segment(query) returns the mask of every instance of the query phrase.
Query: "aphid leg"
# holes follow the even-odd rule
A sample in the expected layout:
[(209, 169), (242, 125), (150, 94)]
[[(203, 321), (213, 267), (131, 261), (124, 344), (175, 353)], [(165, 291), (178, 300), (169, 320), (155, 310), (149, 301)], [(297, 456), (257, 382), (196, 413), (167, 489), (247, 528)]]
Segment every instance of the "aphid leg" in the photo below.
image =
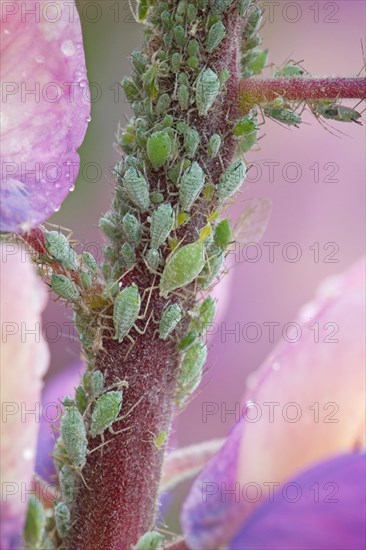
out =
[(151, 319), (153, 315), (153, 313), (152, 311), (143, 330), (140, 329), (136, 324), (135, 322), (134, 327), (134, 329), (139, 333), (137, 334), (143, 335), (145, 334), (148, 327), (150, 323)]
[[(117, 418), (114, 422), (118, 422), (123, 420), (129, 416), (133, 411), (140, 403), (143, 400), (144, 396), (143, 394), (137, 401), (129, 410), (127, 413), (122, 416)], [(123, 429), (122, 431), (124, 431)]]
[(130, 340), (131, 344), (131, 345), (128, 350), (125, 356), (124, 355), (124, 360), (128, 360), (127, 359), (133, 348), (136, 342), (135, 341), (131, 336), (132, 335), (127, 334), (127, 338)]

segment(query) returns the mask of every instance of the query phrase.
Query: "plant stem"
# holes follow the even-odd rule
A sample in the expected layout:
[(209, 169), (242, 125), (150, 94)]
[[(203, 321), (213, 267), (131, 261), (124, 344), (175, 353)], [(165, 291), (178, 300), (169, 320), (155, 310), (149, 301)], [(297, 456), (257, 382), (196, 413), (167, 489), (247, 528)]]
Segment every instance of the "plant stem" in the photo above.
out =
[(244, 115), (255, 105), (272, 101), (277, 97), (281, 96), (289, 100), (298, 101), (303, 101), (325, 99), (366, 99), (366, 78), (345, 78), (341, 77), (329, 78), (313, 78), (302, 77), (298, 78), (248, 79), (240, 81), (239, 86), (240, 108)]

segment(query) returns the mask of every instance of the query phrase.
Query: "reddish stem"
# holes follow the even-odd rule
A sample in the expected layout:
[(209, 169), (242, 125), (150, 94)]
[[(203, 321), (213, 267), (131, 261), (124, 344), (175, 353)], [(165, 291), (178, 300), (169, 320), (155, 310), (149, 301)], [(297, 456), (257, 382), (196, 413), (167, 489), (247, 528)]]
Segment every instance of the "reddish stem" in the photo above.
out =
[(248, 79), (240, 81), (239, 86), (240, 106), (242, 111), (246, 113), (256, 104), (264, 103), (272, 101), (277, 97), (281, 96), (289, 100), (300, 101), (327, 99), (366, 99), (366, 78), (345, 78), (341, 77), (329, 78), (312, 78), (302, 77), (300, 78)]

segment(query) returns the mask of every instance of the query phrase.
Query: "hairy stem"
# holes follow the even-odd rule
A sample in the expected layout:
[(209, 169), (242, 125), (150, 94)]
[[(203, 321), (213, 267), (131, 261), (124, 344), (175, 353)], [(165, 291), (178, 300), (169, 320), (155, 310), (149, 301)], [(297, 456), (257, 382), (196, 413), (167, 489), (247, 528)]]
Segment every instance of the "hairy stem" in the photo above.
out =
[(277, 97), (282, 96), (288, 100), (299, 101), (326, 99), (366, 99), (366, 78), (344, 78), (340, 77), (330, 78), (313, 78), (301, 77), (298, 78), (247, 79), (239, 82), (239, 98), (241, 111), (245, 114), (255, 105), (272, 101)]

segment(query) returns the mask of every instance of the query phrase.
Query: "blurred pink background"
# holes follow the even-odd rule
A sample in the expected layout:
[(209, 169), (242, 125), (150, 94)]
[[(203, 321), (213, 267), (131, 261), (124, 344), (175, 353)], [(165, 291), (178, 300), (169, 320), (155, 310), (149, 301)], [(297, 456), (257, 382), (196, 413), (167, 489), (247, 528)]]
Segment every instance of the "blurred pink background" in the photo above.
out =
[[(222, 408), (233, 409), (242, 397), (247, 375), (260, 364), (274, 346), (269, 337), (268, 322), (281, 323), (274, 331), (275, 341), (281, 339), (283, 326), (296, 319), (299, 308), (311, 299), (318, 284), (325, 277), (343, 271), (363, 254), (365, 234), (364, 206), (365, 202), (365, 130), (363, 125), (333, 123), (334, 128), (348, 134), (339, 138), (325, 130), (310, 113), (306, 111), (300, 128), (289, 129), (268, 121), (261, 128), (262, 137), (256, 150), (250, 151), (245, 157), (248, 164), (256, 163), (249, 172), (246, 186), (229, 211), (236, 218), (244, 208), (246, 199), (253, 197), (269, 197), (273, 202), (272, 218), (259, 248), (248, 249), (242, 262), (233, 262), (227, 281), (229, 291), (227, 299), (221, 304), (218, 332), (209, 342), (208, 372), (200, 392), (187, 409), (180, 413), (175, 423), (175, 436), (179, 446), (225, 435), (234, 421), (233, 414), (221, 419), (219, 414), (202, 421), (202, 403), (215, 402)], [(112, 8), (114, 2), (104, 1), (100, 3), (102, 15), (99, 21), (90, 22), (96, 16), (86, 0), (79, 2), (84, 29), (89, 80), (98, 83), (94, 90), (101, 90), (101, 98), (93, 104), (92, 119), (81, 153), (83, 170), (79, 176), (75, 192), (70, 195), (52, 222), (74, 229), (74, 237), (83, 241), (100, 243), (102, 238), (97, 229), (99, 215), (109, 208), (114, 183), (108, 170), (120, 156), (113, 148), (114, 135), (119, 121), (123, 124), (130, 112), (121, 92), (118, 102), (113, 100), (118, 81), (130, 71), (126, 56), (141, 43), (141, 28), (129, 17), (128, 2), (121, 2), (119, 16)], [(288, 57), (298, 61), (311, 73), (317, 75), (355, 75), (361, 70), (363, 63), (361, 40), (364, 35), (365, 3), (358, 1), (326, 2), (305, 2), (263, 2), (274, 11), (271, 23), (268, 12), (262, 33), (264, 46), (270, 48), (269, 61), (279, 67)], [(66, 336), (51, 344), (52, 363), (48, 378), (79, 358), (78, 344)], [(233, 330), (236, 324), (257, 323), (263, 331), (257, 342), (248, 342), (242, 335), (225, 334), (224, 322), (227, 330)], [(61, 324), (69, 320), (67, 311), (57, 304), (50, 303), (45, 316), (45, 323), (57, 322)], [(96, 182), (90, 181), (96, 172), (90, 162), (101, 166), (101, 175)], [(279, 243), (274, 250), (274, 262), (269, 259), (269, 245), (263, 243)], [(302, 255), (297, 262), (286, 261), (286, 252), (291, 259), (297, 253)], [(258, 261), (250, 261), (259, 249), (262, 256)], [(268, 162), (272, 163), (274, 178), (270, 177)], [(254, 329), (249, 331), (247, 340), (255, 338)], [(297, 243), (296, 248), (288, 243)]]

